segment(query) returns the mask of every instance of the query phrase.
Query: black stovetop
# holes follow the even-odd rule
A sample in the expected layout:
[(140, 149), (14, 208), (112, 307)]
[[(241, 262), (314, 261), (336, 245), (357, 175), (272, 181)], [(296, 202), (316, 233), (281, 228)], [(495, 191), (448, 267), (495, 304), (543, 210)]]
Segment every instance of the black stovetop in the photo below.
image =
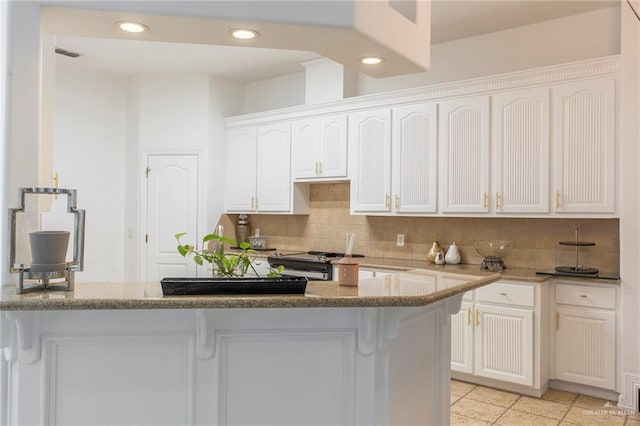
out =
[(549, 275), (557, 277), (565, 277), (588, 278), (598, 279), (615, 280), (619, 280), (620, 278), (619, 273), (609, 272), (599, 272), (595, 274), (589, 274), (571, 273), (561, 272), (554, 270), (547, 271), (536, 271), (536, 274), (545, 275)]
[[(330, 263), (333, 259), (345, 257), (344, 253), (320, 251), (307, 251), (309, 252), (291, 253), (286, 254), (280, 253), (276, 253), (268, 258), (271, 263), (273, 261), (278, 262), (287, 262), (294, 261), (314, 263)], [(352, 257), (362, 258), (365, 255), (359, 254), (352, 254)]]

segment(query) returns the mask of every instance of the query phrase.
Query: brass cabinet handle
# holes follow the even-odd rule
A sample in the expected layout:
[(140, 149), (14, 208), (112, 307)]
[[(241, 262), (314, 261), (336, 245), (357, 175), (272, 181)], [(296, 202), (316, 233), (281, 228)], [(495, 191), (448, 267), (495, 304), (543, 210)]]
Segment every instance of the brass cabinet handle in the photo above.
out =
[[(55, 172), (53, 178), (52, 176), (52, 180), (54, 184), (54, 188), (57, 189), (58, 189), (59, 185), (59, 176), (58, 172)], [(54, 197), (55, 200), (59, 199), (58, 198), (58, 194), (55, 194)], [(148, 177), (148, 173), (147, 171), (147, 175)]]
[(319, 175), (322, 175), (323, 173), (323, 165), (322, 161), (320, 161), (318, 162), (319, 166)]
[(254, 204), (255, 206), (255, 201), (254, 197), (251, 197), (251, 210), (254, 210), (255, 209)]
[(486, 210), (488, 210), (489, 206), (488, 193), (486, 192), (484, 192), (484, 197), (483, 208)]
[(468, 308), (467, 311), (467, 325), (471, 325), (471, 320), (472, 322), (471, 315), (472, 317), (472, 312), (471, 308)]
[(387, 193), (385, 193), (385, 206), (386, 208), (390, 208), (390, 195)]
[(475, 315), (476, 321), (476, 327), (479, 327), (480, 325), (480, 320), (479, 311), (480, 310), (476, 309), (476, 317)]
[(501, 209), (502, 209), (501, 201), (501, 197), (497, 191), (496, 194), (496, 210)]
[(500, 294), (501, 296), (505, 296), (506, 298), (507, 294), (506, 292), (501, 292)]
[(589, 297), (585, 294), (581, 294), (580, 297), (583, 298), (587, 298)]
[(257, 196), (255, 199), (255, 210), (258, 210), (259, 206), (258, 208), (259, 204), (259, 200)]
[(556, 312), (556, 330), (560, 330), (559, 329), (560, 313), (558, 312)]
[(399, 209), (399, 195), (396, 194), (395, 197), (395, 210), (398, 211)]
[(559, 191), (556, 191), (556, 209), (559, 209), (561, 204), (560, 201), (561, 196)]
[(315, 163), (315, 174), (318, 175), (319, 175), (319, 163), (317, 160)]

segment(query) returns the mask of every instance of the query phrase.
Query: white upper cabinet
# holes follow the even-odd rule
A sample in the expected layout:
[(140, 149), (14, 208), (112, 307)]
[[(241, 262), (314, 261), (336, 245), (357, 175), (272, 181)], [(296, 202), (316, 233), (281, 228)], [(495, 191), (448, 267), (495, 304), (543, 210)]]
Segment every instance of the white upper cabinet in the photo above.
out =
[(226, 187), (226, 210), (230, 212), (291, 212), (292, 208), (291, 196), (290, 153), (290, 123), (280, 123), (276, 124), (227, 129), (226, 152), (227, 182)]
[(228, 129), (226, 133), (226, 160), (225, 164), (226, 170), (226, 211), (235, 212), (255, 211), (256, 166), (256, 142), (257, 138), (255, 125), (247, 127)]
[(386, 108), (355, 113), (349, 116), (349, 170), (351, 181), (351, 207), (354, 212), (391, 212), (391, 110)]
[(491, 198), (495, 213), (549, 213), (549, 177), (550, 173), (549, 152), (549, 88), (537, 88), (499, 94), (492, 97), (493, 187)]
[(347, 115), (341, 115), (331, 116), (294, 121), (291, 128), (292, 136), (292, 166), (295, 179), (304, 179), (323, 180), (329, 178), (345, 178), (347, 174)]
[(436, 213), (437, 206), (437, 103), (429, 103), (392, 108), (392, 139), (393, 143), (392, 156), (393, 208), (397, 213)]
[(554, 161), (555, 211), (561, 213), (615, 213), (615, 163), (615, 79), (608, 78), (556, 85), (552, 87), (553, 112), (555, 121), (553, 131)]
[(489, 161), (490, 103), (489, 96), (477, 96), (440, 102), (439, 127), (440, 171), (441, 185), (440, 190), (441, 212), (448, 213), (489, 212), (489, 177), (490, 165)]
[(257, 165), (256, 188), (256, 210), (268, 212), (285, 212), (291, 210), (291, 177), (290, 170), (291, 160), (290, 153), (291, 143), (289, 122), (260, 126), (257, 130)]

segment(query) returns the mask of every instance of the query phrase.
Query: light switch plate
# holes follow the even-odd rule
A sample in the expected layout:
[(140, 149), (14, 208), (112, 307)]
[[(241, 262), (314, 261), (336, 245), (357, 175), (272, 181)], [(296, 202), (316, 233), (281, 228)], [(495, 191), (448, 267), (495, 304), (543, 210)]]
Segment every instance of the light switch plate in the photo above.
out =
[(403, 247), (404, 245), (405, 239), (405, 235), (403, 234), (397, 234), (397, 246), (399, 247)]

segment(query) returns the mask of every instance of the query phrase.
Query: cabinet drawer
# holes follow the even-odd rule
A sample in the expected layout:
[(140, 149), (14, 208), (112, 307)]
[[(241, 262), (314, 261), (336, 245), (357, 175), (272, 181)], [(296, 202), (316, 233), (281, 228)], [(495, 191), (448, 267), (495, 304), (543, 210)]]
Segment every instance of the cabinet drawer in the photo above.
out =
[(476, 289), (477, 302), (485, 302), (506, 304), (529, 307), (535, 307), (535, 288), (532, 286), (497, 282), (480, 288)]
[(555, 290), (555, 302), (561, 304), (612, 309), (616, 309), (616, 288), (611, 288), (597, 287), (565, 284), (561, 284), (557, 283)]

